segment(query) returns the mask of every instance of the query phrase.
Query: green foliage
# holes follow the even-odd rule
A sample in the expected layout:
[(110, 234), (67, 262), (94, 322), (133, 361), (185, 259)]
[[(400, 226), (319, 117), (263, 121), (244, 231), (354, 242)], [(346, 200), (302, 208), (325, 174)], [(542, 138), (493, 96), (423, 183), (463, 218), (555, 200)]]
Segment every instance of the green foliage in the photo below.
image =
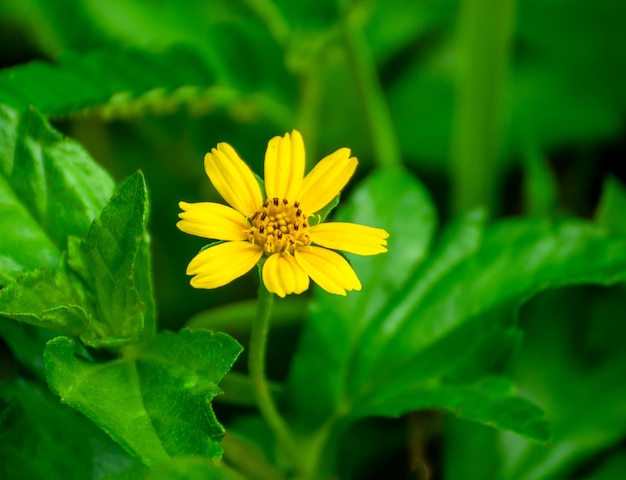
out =
[(602, 195), (596, 213), (596, 219), (597, 223), (614, 232), (623, 234), (626, 233), (626, 225), (624, 221), (624, 213), (626, 210), (626, 188), (622, 185), (614, 177), (610, 176), (605, 181)]
[[(145, 283), (149, 284), (150, 280), (149, 271), (145, 273), (146, 264), (135, 265), (140, 248), (147, 248), (147, 242), (144, 238), (147, 218), (147, 192), (143, 175), (138, 172), (123, 182), (103, 211), (98, 221), (94, 221), (78, 251), (74, 252), (70, 251), (70, 261), (75, 270), (79, 272), (96, 297), (97, 315), (93, 328), (101, 339), (120, 337), (124, 340), (136, 337), (143, 328), (143, 312), (145, 308), (134, 278), (149, 273)], [(89, 345), (97, 341), (95, 337), (82, 339)], [(146, 298), (151, 297), (151, 291), (149, 286), (147, 292)]]
[(31, 110), (21, 115), (7, 107), (0, 107), (4, 118), (2, 152), (3, 208), (8, 214), (2, 217), (8, 235), (3, 236), (2, 273), (6, 287), (0, 291), (0, 311), (5, 316), (62, 333), (79, 336), (89, 345), (125, 343), (139, 336), (144, 329), (149, 336), (155, 329), (154, 309), (147, 235), (145, 231), (147, 219), (147, 191), (141, 172), (132, 176), (119, 187), (96, 221), (92, 220), (102, 208), (112, 189), (112, 181), (74, 141), (66, 140), (49, 126), (39, 114)]
[[(579, 287), (555, 291), (540, 295), (521, 310), (520, 321), (529, 335), (512, 364), (512, 374), (520, 388), (545, 408), (553, 424), (554, 438), (550, 448), (533, 444), (506, 434), (478, 431), (468, 424), (457, 424), (451, 430), (448, 468), (452, 478), (465, 478), (469, 469), (478, 467), (470, 456), (487, 459), (481, 465), (485, 471), (498, 472), (502, 478), (536, 479), (571, 478), (581, 466), (591, 473), (605, 457), (602, 453), (614, 448), (624, 434), (624, 418), (623, 401), (625, 393), (621, 379), (626, 360), (621, 343), (607, 340), (615, 335), (615, 330), (606, 319), (606, 313), (621, 305), (624, 292), (623, 284), (607, 290)], [(462, 440), (469, 437), (482, 439), (471, 444)], [(584, 478), (594, 478), (590, 474)], [(550, 362), (544, 360), (549, 356)]]
[[(550, 429), (539, 408), (516, 396), (507, 378), (484, 376), (502, 364), (519, 343), (520, 337), (513, 315), (519, 305), (541, 290), (569, 284), (612, 284), (623, 280), (626, 269), (626, 238), (609, 235), (593, 225), (582, 221), (551, 222), (531, 219), (503, 221), (485, 229), (481, 212), (472, 213), (444, 232), (438, 248), (427, 257), (435, 220), (431, 204), (420, 185), (405, 174), (379, 172), (361, 185), (340, 215), (342, 220), (381, 225), (390, 233), (390, 256), (373, 259), (353, 258), (353, 264), (364, 284), (363, 290), (346, 300), (319, 292), (311, 310), (311, 317), (293, 367), (290, 384), (291, 404), (307, 430), (345, 428), (347, 423), (369, 416), (396, 416), (418, 409), (445, 409), (461, 417), (513, 432), (544, 443), (551, 439)], [(421, 218), (412, 227), (404, 221), (409, 210), (412, 218)]]
[[(82, 113), (101, 116), (107, 119), (152, 114), (170, 114), (184, 107), (196, 114), (208, 112), (220, 106), (229, 106), (244, 99), (245, 93), (233, 86), (219, 82), (211, 67), (200, 53), (193, 49), (181, 47), (172, 49), (162, 54), (144, 52), (140, 50), (98, 51), (84, 56), (68, 53), (59, 56), (53, 64), (37, 61), (0, 72), (0, 102), (22, 110), (33, 104), (44, 114), (58, 116)], [(169, 70), (164, 66), (183, 59), (190, 68)]]
[(154, 471), (145, 476), (145, 480), (243, 480), (243, 477), (216, 464), (202, 457), (183, 456), (172, 459), (171, 461), (161, 466)]
[(3, 478), (7, 480), (46, 478), (52, 480), (72, 478), (99, 478), (107, 475), (119, 477), (122, 472), (140, 467), (137, 461), (129, 456), (100, 429), (76, 412), (69, 408), (61, 405), (48, 391), (30, 382), (19, 380), (2, 384), (0, 394), (5, 403), (1, 406), (0, 425), (2, 432), (0, 436), (0, 462), (2, 466)]
[[(0, 72), (0, 478), (30, 478), (282, 480), (411, 478), (552, 480), (560, 478), (621, 479), (625, 467), (624, 308), (626, 269), (626, 194), (623, 165), (626, 64), (624, 58), (626, 2), (504, 0), (495, 7), (487, 0), (361, 1), (218, 0), (181, 2), (25, 0), (0, 5)], [(383, 228), (389, 233), (387, 253), (369, 257), (345, 254), (364, 287), (341, 298), (318, 289), (274, 303), (266, 357), (267, 391), (277, 404), (277, 423), (255, 376), (248, 376), (240, 344), (247, 345), (255, 318), (258, 275), (252, 273), (216, 291), (190, 289), (184, 269), (201, 244), (176, 229), (177, 201), (221, 201), (202, 171), (202, 156), (219, 142), (230, 142), (257, 173), (262, 172), (263, 151), (269, 138), (296, 128), (304, 134), (308, 167), (338, 147), (349, 147), (360, 163), (351, 184), (310, 222), (330, 218)]]
[[(586, 293), (581, 287), (574, 291), (575, 296), (566, 296), (566, 292), (556, 292), (539, 298), (531, 304), (522, 319), (528, 331), (535, 334), (522, 348), (514, 372), (519, 384), (549, 410), (554, 421), (555, 441), (554, 453), (520, 443), (514, 455), (506, 455), (505, 474), (517, 478), (548, 478), (558, 475), (566, 475), (601, 451), (618, 443), (625, 433), (626, 419), (623, 408), (626, 391), (621, 380), (626, 363), (621, 346), (609, 340), (616, 332), (607, 325), (605, 311), (620, 304), (624, 294), (624, 286), (620, 285), (609, 290)], [(553, 320), (553, 325), (537, 327), (554, 313), (559, 312), (563, 320)], [(551, 352), (550, 366), (541, 365), (547, 351)], [(584, 358), (593, 358), (594, 369), (590, 369), (584, 365)], [(581, 331), (586, 335), (581, 342), (571, 342)], [(516, 445), (516, 441), (506, 440), (511, 445)], [(594, 408), (590, 412), (589, 405), (592, 401)], [(599, 397), (595, 392), (604, 392)]]
[[(41, 375), (42, 344), (56, 332), (81, 338), (83, 344), (96, 347), (128, 344), (120, 358), (97, 361), (103, 355), (89, 352), (75, 340), (65, 337), (52, 338), (45, 347), (44, 366), (49, 387), (65, 402), (87, 415), (101, 430), (42, 394), (36, 386), (23, 383), (7, 384), (3, 394), (9, 403), (2, 416), (9, 427), (3, 438), (12, 479), (24, 468), (34, 476), (41, 476), (47, 462), (26, 466), (36, 445), (50, 451), (52, 478), (63, 477), (74, 461), (52, 460), (65, 445), (47, 445), (66, 422), (71, 442), (84, 442), (98, 432), (107, 432), (116, 443), (98, 438), (74, 450), (83, 452), (85, 476), (115, 477), (123, 471), (128, 478), (143, 477), (134, 457), (150, 467), (178, 455), (222, 456), (218, 442), (224, 432), (211, 410), (211, 401), (220, 391), (216, 384), (230, 368), (240, 351), (240, 345), (228, 335), (200, 330), (155, 334), (156, 325), (148, 235), (146, 229), (148, 210), (147, 190), (142, 172), (136, 172), (119, 185), (107, 203), (99, 197), (110, 194), (111, 181), (76, 143), (63, 139), (32, 109), (21, 115), (7, 107), (0, 108), (5, 118), (2, 149), (3, 191), (12, 202), (4, 204), (7, 211), (17, 210), (19, 217), (3, 217), (5, 228), (35, 240), (30, 258), (23, 256), (24, 237), (9, 236), (3, 247), (7, 284), (0, 292), (0, 310), (4, 323), (16, 320), (36, 327), (6, 324), (0, 329), (19, 359), (37, 375)], [(31, 451), (15, 445), (15, 439), (23, 435), (32, 437)], [(42, 245), (48, 247), (50, 260), (37, 255)], [(113, 465), (97, 467), (107, 455)], [(54, 416), (56, 420), (42, 428), (45, 419)], [(94, 210), (102, 210), (89, 226)], [(133, 457), (125, 455), (117, 445), (124, 447)]]
[(171, 456), (196, 455), (218, 458), (222, 454), (218, 442), (223, 434), (223, 429), (214, 416), (210, 402), (220, 391), (216, 384), (230, 368), (242, 348), (228, 335), (200, 330), (183, 330), (176, 335), (169, 332), (161, 332), (147, 346), (126, 351), (124, 358), (97, 363), (79, 357), (80, 349), (74, 340), (59, 336), (47, 344), (45, 352), (46, 377), (52, 390), (61, 397), (61, 401), (72, 406), (82, 412), (134, 456), (138, 457), (146, 466), (155, 466)]
[(0, 106), (0, 217), (4, 232), (0, 239), (0, 284), (4, 286), (15, 279), (18, 274), (41, 266), (56, 267), (62, 251), (67, 249), (67, 239), (68, 235), (83, 236), (92, 220), (100, 211), (113, 191), (113, 183), (109, 175), (92, 162), (85, 150), (74, 141), (65, 138), (49, 126), (40, 114), (30, 109), (21, 114), (6, 106)]
[[(147, 249), (147, 242), (144, 238), (147, 204), (145, 183), (141, 174), (137, 173), (125, 181), (118, 189), (103, 211), (99, 220), (92, 224), (84, 241), (69, 238), (69, 260), (63, 255), (54, 273), (46, 267), (27, 273), (0, 292), (1, 312), (5, 316), (67, 334), (80, 336), (85, 343), (92, 346), (125, 343), (137, 338), (144, 329), (144, 313), (146, 306), (142, 301), (142, 295), (151, 302), (151, 282), (146, 263), (134, 264), (140, 248)], [(138, 267), (138, 277), (144, 277), (141, 294), (135, 281), (135, 271)], [(154, 329), (153, 311), (148, 310), (148, 330)]]

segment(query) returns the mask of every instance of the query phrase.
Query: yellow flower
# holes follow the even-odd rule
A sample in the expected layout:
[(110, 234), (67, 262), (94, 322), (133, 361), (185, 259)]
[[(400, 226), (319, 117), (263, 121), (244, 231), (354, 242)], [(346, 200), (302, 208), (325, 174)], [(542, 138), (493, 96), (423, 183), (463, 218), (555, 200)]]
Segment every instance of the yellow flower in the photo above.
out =
[(351, 178), (357, 166), (357, 159), (350, 156), (350, 150), (343, 147), (322, 160), (304, 177), (305, 153), (303, 141), (299, 131), (271, 139), (266, 150), (264, 170), (266, 198), (263, 198), (261, 189), (253, 173), (229, 144), (221, 143), (205, 156), (204, 162), (207, 175), (216, 189), (232, 207), (210, 202), (194, 203), (179, 202), (182, 211), (177, 227), (184, 232), (211, 239), (225, 241), (202, 251), (192, 259), (187, 269), (193, 287), (210, 289), (220, 287), (245, 274), (264, 258), (262, 266), (262, 279), (267, 289), (281, 297), (293, 293), (299, 294), (308, 289), (310, 278), (328, 292), (343, 295), (348, 291), (361, 289), (361, 284), (353, 269), (343, 257), (330, 249), (341, 250), (361, 255), (373, 255), (386, 252), (387, 231), (357, 224), (335, 222), (312, 224), (320, 219), (316, 214), (331, 202)]

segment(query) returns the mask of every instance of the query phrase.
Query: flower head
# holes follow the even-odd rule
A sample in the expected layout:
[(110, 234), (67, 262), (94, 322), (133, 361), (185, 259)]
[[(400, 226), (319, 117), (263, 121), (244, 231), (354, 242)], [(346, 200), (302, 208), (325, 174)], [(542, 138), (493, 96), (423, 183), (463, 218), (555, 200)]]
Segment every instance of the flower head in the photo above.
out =
[(300, 294), (308, 288), (310, 278), (328, 292), (343, 295), (348, 291), (362, 289), (359, 280), (349, 263), (333, 249), (363, 255), (371, 255), (386, 252), (387, 231), (357, 224), (336, 222), (318, 223), (320, 218), (317, 214), (335, 198), (353, 175), (357, 165), (357, 159), (350, 156), (350, 150), (344, 147), (324, 158), (304, 177), (305, 153), (303, 141), (299, 131), (271, 139), (266, 150), (264, 170), (265, 198), (253, 173), (229, 144), (221, 143), (204, 157), (206, 174), (216, 189), (231, 207), (210, 202), (194, 203), (179, 202), (182, 211), (177, 227), (187, 233), (224, 242), (205, 249), (192, 259), (186, 273), (192, 276), (191, 285), (197, 288), (218, 288), (245, 274), (258, 263), (262, 261), (262, 279), (268, 290), (282, 297), (292, 293)]

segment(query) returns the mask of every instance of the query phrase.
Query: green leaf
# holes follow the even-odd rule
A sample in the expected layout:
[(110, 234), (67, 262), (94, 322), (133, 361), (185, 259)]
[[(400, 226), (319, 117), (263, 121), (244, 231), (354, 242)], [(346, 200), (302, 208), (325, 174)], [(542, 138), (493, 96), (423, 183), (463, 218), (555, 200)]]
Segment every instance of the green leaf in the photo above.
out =
[[(92, 225), (85, 240), (80, 245), (80, 268), (84, 268), (83, 274), (91, 293), (95, 296), (96, 312), (91, 330), (85, 333), (82, 338), (88, 345), (97, 345), (101, 343), (126, 342), (139, 336), (143, 328), (143, 314), (145, 307), (135, 282), (136, 260), (139, 250), (147, 250), (147, 242), (143, 240), (147, 219), (147, 190), (142, 172), (136, 172), (121, 184), (100, 216)], [(139, 266), (145, 270), (147, 258), (145, 254), (141, 257), (143, 264)], [(149, 277), (141, 276), (143, 282), (149, 282)], [(144, 286), (144, 291), (150, 287)]]
[(75, 141), (64, 138), (49, 126), (42, 116), (30, 108), (21, 115), (9, 107), (0, 105), (0, 220), (3, 230), (0, 241), (0, 287), (15, 280), (18, 274), (43, 266), (53, 268), (57, 266), (62, 251), (66, 249), (68, 235), (82, 237), (113, 191), (113, 181)]
[(55, 272), (46, 267), (41, 268), (23, 275), (15, 282), (0, 291), (0, 314), (18, 321), (74, 336), (78, 336), (90, 329), (91, 325), (90, 309), (85, 298), (81, 298), (81, 291), (74, 287), (79, 281), (75, 274), (69, 270), (64, 256)]
[[(379, 373), (395, 364), (404, 363), (407, 350), (414, 355), (421, 353), (468, 320), (478, 319), (499, 309), (501, 305), (520, 303), (541, 290), (570, 284), (593, 283), (608, 285), (621, 280), (626, 274), (626, 237), (608, 235), (593, 225), (582, 221), (566, 221), (557, 223), (541, 220), (526, 219), (505, 221), (494, 226), (486, 233), (480, 248), (472, 257), (466, 259), (444, 277), (394, 325), (389, 325), (383, 315), (378, 320), (379, 328), (385, 328), (390, 339), (384, 347), (381, 359), (390, 363), (380, 363)], [(407, 305), (391, 305), (391, 314)]]
[[(503, 222), (487, 231), (479, 250), (442, 277), (420, 301), (409, 308), (401, 304), (393, 306), (373, 324), (388, 337), (385, 345), (376, 342), (374, 349), (366, 342), (363, 350), (368, 353), (367, 358), (377, 357), (378, 363), (361, 364), (364, 368), (354, 373), (353, 391), (358, 391), (358, 407), (370, 412), (375, 411), (368, 404), (381, 405), (380, 397), (389, 398), (411, 389), (410, 385), (419, 384), (437, 386), (437, 379), (460, 361), (468, 362), (463, 345), (473, 345), (487, 340), (499, 326), (507, 328), (509, 312), (538, 291), (563, 285), (581, 283), (611, 284), (622, 279), (626, 270), (626, 238), (609, 236), (588, 223), (572, 221), (554, 224), (545, 221), (518, 220)], [(508, 425), (514, 432), (545, 442), (549, 437), (534, 435), (547, 429), (529, 428), (542, 418), (538, 411), (528, 410), (529, 418)], [(461, 417), (474, 419), (488, 412), (464, 410)], [(406, 309), (406, 315), (394, 317), (399, 308)], [(492, 411), (482, 422), (489, 423), (496, 411)], [(394, 324), (388, 323), (388, 318), (396, 318)], [(377, 385), (377, 391), (367, 385)], [(514, 346), (516, 334), (512, 332)]]
[[(157, 319), (155, 295), (153, 284), (152, 261), (150, 246), (150, 237), (148, 233), (144, 231), (136, 253), (132, 278), (140, 300), (143, 305), (142, 317), (143, 329), (140, 334), (142, 339), (149, 339), (157, 332)], [(148, 212), (145, 212), (145, 218), (148, 219)]]
[(358, 186), (346, 204), (342, 206), (337, 219), (383, 228), (390, 234), (388, 243), (390, 252), (373, 257), (348, 256), (363, 286), (362, 291), (351, 293), (346, 298), (333, 296), (317, 289), (309, 320), (293, 364), (288, 391), (293, 404), (297, 406), (301, 417), (312, 425), (331, 415), (341, 400), (344, 388), (351, 374), (353, 352), (349, 345), (356, 345), (371, 321), (387, 300), (389, 295), (400, 287), (410, 273), (426, 256), (436, 222), (436, 214), (429, 196), (424, 187), (405, 171), (378, 171)]
[(129, 469), (138, 467), (138, 463), (130, 457), (115, 443), (93, 424), (73, 410), (60, 404), (46, 389), (24, 380), (0, 383), (0, 394), (7, 403), (0, 412), (0, 461), (4, 480), (44, 478), (51, 480), (64, 480), (68, 478), (97, 478), (108, 475), (118, 478), (121, 473)]
[[(33, 105), (44, 114), (54, 116), (65, 116), (69, 114), (83, 114), (96, 115), (106, 119), (125, 118), (141, 115), (167, 115), (185, 107), (191, 114), (205, 114), (221, 107), (237, 107), (245, 115), (254, 115), (260, 110), (282, 123), (291, 118), (290, 112), (272, 95), (259, 91), (259, 78), (267, 75), (267, 70), (259, 69), (259, 75), (236, 75), (222, 64), (226, 60), (233, 63), (232, 56), (220, 59), (196, 47), (185, 45), (168, 48), (160, 53), (137, 49), (94, 50), (83, 54), (65, 51), (58, 55), (54, 64), (38, 61), (5, 69), (0, 72), (0, 102), (21, 110)], [(231, 24), (229, 33), (237, 35), (240, 40), (247, 43), (246, 47), (254, 50), (258, 48), (254, 37), (264, 33), (257, 31), (240, 33), (238, 28)], [(246, 79), (252, 82), (248, 85), (244, 84)], [(232, 44), (227, 50), (235, 48)]]
[[(193, 50), (173, 50), (161, 56), (131, 49), (119, 51), (100, 50), (83, 55), (67, 52), (59, 56), (55, 65), (38, 61), (4, 70), (0, 73), (0, 102), (22, 109), (31, 104), (47, 115), (61, 115), (88, 107), (114, 102), (128, 101), (148, 92), (161, 89), (157, 95), (152, 95), (153, 102), (160, 98), (162, 105), (179, 87), (192, 86), (206, 88), (214, 83), (214, 76), (201, 57)], [(185, 58), (189, 67), (182, 69), (168, 69), (167, 65), (175, 65), (177, 56)], [(181, 99), (190, 94), (200, 95), (200, 88), (195, 91), (179, 91)], [(116, 99), (112, 99), (113, 95), (122, 93)]]
[(244, 480), (244, 478), (232, 470), (224, 466), (221, 466), (208, 459), (196, 456), (185, 456), (174, 458), (150, 472), (145, 476), (145, 480)]
[[(428, 231), (432, 227), (419, 221), (420, 209), (398, 207), (385, 196), (400, 195), (397, 181), (384, 186), (386, 195), (371, 188), (375, 181), (371, 179), (355, 191), (355, 198), (367, 191), (359, 205), (353, 199), (341, 219), (360, 222), (367, 211), (379, 211), (384, 216), (371, 224), (386, 227), (390, 234), (389, 254), (354, 262), (355, 270), (362, 279), (363, 291), (346, 299), (317, 293), (290, 378), (288, 393), (298, 417), (305, 416), (313, 429), (332, 418), (330, 425), (342, 418), (348, 423), (364, 416), (398, 416), (417, 408), (441, 408), (453, 411), (463, 418), (506, 429), (542, 442), (549, 441), (549, 429), (540, 409), (517, 397), (505, 377), (489, 377), (520, 343), (521, 334), (514, 324), (516, 307), (539, 291), (568, 284), (591, 283), (607, 285), (623, 280), (626, 275), (626, 237), (608, 235), (590, 223), (579, 221), (567, 221), (559, 223), (530, 219), (503, 221), (483, 232), (484, 213), (475, 212), (461, 219), (443, 234), (439, 248), (410, 275), (413, 263), (407, 254), (412, 241), (419, 245), (413, 227)], [(361, 270), (370, 261), (383, 271)]]
[(201, 330), (190, 331), (186, 329), (176, 334), (161, 331), (149, 344), (134, 351), (126, 350), (123, 358), (101, 363), (95, 363), (86, 359), (75, 341), (64, 337), (53, 339), (47, 345), (44, 355), (47, 379), (53, 392), (61, 397), (61, 401), (81, 411), (130, 453), (139, 458), (146, 466), (152, 467), (167, 460), (170, 456), (197, 455), (213, 458), (220, 457), (222, 452), (218, 443), (224, 432), (214, 415), (211, 405), (212, 398), (221, 392), (216, 384), (231, 367), (241, 350), (240, 345), (232, 338), (224, 334)]
[[(520, 322), (526, 333), (526, 340), (517, 353), (508, 370), (519, 387), (527, 396), (543, 406), (553, 426), (554, 434), (550, 446), (540, 445), (505, 432), (489, 434), (475, 425), (452, 422), (452, 430), (446, 429), (447, 437), (454, 442), (447, 447), (447, 478), (513, 478), (522, 480), (564, 478), (591, 478), (590, 468), (616, 448), (625, 436), (626, 428), (624, 404), (625, 392), (623, 375), (626, 365), (622, 339), (626, 330), (621, 320), (623, 307), (624, 289), (623, 284), (606, 289), (583, 286), (556, 290), (540, 294), (521, 309)], [(597, 330), (604, 330), (600, 339)]]
[[(626, 386), (623, 381), (626, 359), (622, 340), (626, 332), (622, 321), (624, 286), (620, 285), (607, 289), (596, 289), (589, 287), (576, 287), (539, 295), (523, 309), (520, 320), (528, 333), (527, 339), (513, 363), (512, 373), (517, 383), (531, 398), (544, 406), (554, 425), (554, 440), (548, 449), (506, 436), (500, 439), (504, 446), (504, 468), (502, 474), (503, 478), (530, 479), (573, 478), (578, 469), (620, 443), (626, 433), (626, 412), (624, 405)], [(604, 330), (603, 337), (597, 340), (598, 330)]]
[(601, 197), (595, 215), (595, 219), (597, 223), (603, 226), (608, 230), (615, 233), (626, 234), (626, 189), (614, 176), (609, 176), (604, 183)]
[(551, 438), (551, 429), (543, 417), (543, 411), (527, 400), (515, 396), (509, 379), (501, 377), (488, 377), (472, 385), (438, 385), (425, 382), (421, 385), (417, 382), (409, 383), (402, 389), (397, 388), (384, 390), (376, 394), (374, 399), (361, 407), (357, 406), (353, 414), (356, 417), (381, 416), (398, 417), (409, 411), (442, 408), (452, 412), (460, 417), (500, 429), (521, 432), (527, 437), (546, 440)]
[[(418, 305), (434, 286), (452, 271), (463, 261), (476, 252), (483, 237), (483, 232), (486, 215), (483, 210), (476, 210), (461, 217), (449, 225), (443, 232), (439, 240), (437, 248), (403, 285), (393, 291), (387, 301), (387, 307), (392, 306), (392, 311), (386, 310), (379, 315), (378, 322), (384, 318), (385, 325), (382, 335), (380, 325), (373, 319), (365, 333), (369, 348), (354, 353), (360, 358), (352, 360), (356, 362), (363, 362), (362, 369), (367, 371), (370, 365), (376, 364), (380, 350), (384, 348), (392, 336), (392, 328), (396, 328), (409, 317), (411, 309)], [(448, 369), (449, 363), (443, 365), (435, 364), (430, 365), (430, 369), (437, 367)], [(398, 232), (399, 235), (405, 235), (405, 232)]]
[(54, 273), (46, 267), (30, 272), (0, 291), (0, 314), (21, 321), (73, 336), (80, 336), (84, 343), (93, 346), (123, 344), (137, 339), (144, 330), (145, 319), (145, 336), (153, 335), (156, 324), (150, 270), (150, 259), (147, 238), (145, 232), (147, 213), (147, 192), (143, 175), (139, 171), (122, 183), (102, 212), (99, 219), (94, 221), (84, 241), (80, 242), (74, 237), (69, 238), (69, 261), (63, 255)]

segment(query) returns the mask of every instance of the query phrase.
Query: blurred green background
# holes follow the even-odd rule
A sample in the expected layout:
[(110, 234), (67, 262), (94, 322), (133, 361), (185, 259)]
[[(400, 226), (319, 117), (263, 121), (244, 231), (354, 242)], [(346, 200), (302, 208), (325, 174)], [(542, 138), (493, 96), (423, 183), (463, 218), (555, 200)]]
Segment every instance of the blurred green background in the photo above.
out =
[[(256, 296), (256, 272), (215, 292), (192, 290), (184, 273), (187, 263), (205, 242), (177, 231), (178, 201), (221, 201), (204, 174), (203, 155), (220, 141), (230, 142), (258, 174), (268, 139), (297, 127), (304, 134), (308, 166), (340, 147), (350, 147), (361, 163), (352, 186), (376, 167), (406, 167), (427, 184), (444, 222), (478, 205), (486, 205), (493, 217), (521, 215), (594, 217), (605, 181), (626, 181), (626, 2), (618, 0), (502, 0), (324, 1), (254, 0), (169, 1), (112, 0), (6, 0), (0, 3), (0, 101), (18, 106), (34, 104), (64, 133), (77, 139), (118, 181), (139, 168), (144, 171), (151, 194), (150, 226), (160, 327), (177, 330), (198, 312)], [(513, 478), (557, 478), (565, 471), (583, 478), (597, 467), (616, 472), (625, 465), (626, 404), (622, 384), (626, 364), (621, 339), (626, 338), (624, 287), (603, 290), (580, 287), (538, 297), (523, 310), (521, 320), (528, 336), (512, 368), (524, 393), (570, 427), (556, 436), (568, 440), (558, 460), (490, 430), (453, 421), (445, 441), (455, 457), (439, 454), (450, 478), (489, 478), (488, 472), (501, 468)], [(474, 453), (490, 451), (498, 441), (504, 452), (528, 448), (526, 463), (507, 464), (507, 454), (475, 462)], [(223, 328), (245, 342), (245, 327), (236, 323)], [(278, 364), (292, 352), (286, 347), (273, 353)], [(275, 339), (292, 338), (294, 330), (278, 329)], [(611, 221), (615, 230), (626, 223), (626, 209), (620, 221)], [(590, 390), (604, 391), (601, 402)], [(467, 435), (477, 440), (468, 446)]]

